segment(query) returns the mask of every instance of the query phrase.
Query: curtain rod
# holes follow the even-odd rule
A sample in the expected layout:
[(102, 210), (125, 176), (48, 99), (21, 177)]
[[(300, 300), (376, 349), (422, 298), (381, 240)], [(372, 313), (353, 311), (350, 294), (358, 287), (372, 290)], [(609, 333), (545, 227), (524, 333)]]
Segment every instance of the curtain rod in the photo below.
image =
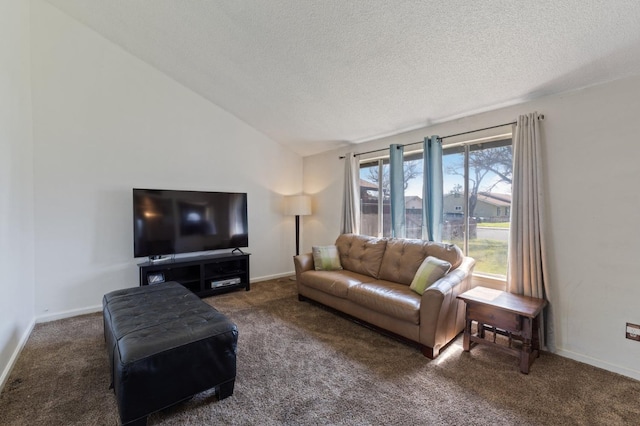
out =
[[(474, 130), (440, 137), (438, 138), (441, 140), (448, 138), (459, 136), (491, 129), (517, 124), (517, 121), (506, 123)], [(388, 150), (390, 148), (383, 148), (360, 153), (354, 153), (353, 156), (356, 157), (362, 155)], [(398, 145), (402, 147), (422, 143), (422, 141), (400, 145)], [(544, 120), (544, 114), (539, 114), (537, 118), (540, 120)], [(339, 159), (343, 159), (347, 156), (339, 156)]]

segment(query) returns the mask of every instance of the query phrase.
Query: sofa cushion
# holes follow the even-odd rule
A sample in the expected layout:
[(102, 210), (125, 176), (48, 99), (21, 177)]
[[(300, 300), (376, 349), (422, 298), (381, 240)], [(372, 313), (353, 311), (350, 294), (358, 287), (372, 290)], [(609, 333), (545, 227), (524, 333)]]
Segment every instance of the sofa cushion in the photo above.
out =
[(460, 249), (455, 245), (415, 239), (388, 239), (386, 248), (380, 268), (379, 278), (407, 285), (410, 285), (419, 267), (427, 256), (432, 256), (447, 261), (452, 265), (450, 269), (454, 269), (460, 265), (463, 259), (463, 255)]
[(451, 266), (449, 262), (431, 256), (427, 256), (422, 263), (410, 285), (410, 289), (421, 295), (425, 292), (424, 291), (436, 281), (441, 278), (450, 270)]
[(464, 255), (462, 251), (458, 246), (454, 244), (433, 242), (432, 240), (427, 243), (427, 255), (435, 257), (444, 260), (448, 261), (451, 265), (451, 270), (455, 269), (462, 264), (464, 259)]
[(336, 243), (340, 256), (340, 261), (343, 269), (369, 276), (377, 279), (379, 275), (380, 266), (387, 243), (386, 239), (377, 238), (352, 234), (342, 234), (337, 238)]
[(415, 324), (419, 324), (421, 296), (410, 290), (408, 286), (387, 281), (378, 280), (373, 282), (364, 282), (350, 287), (348, 294), (348, 299), (355, 303), (367, 308), (387, 315), (402, 320)]
[(312, 270), (303, 272), (302, 277), (304, 285), (329, 294), (342, 298), (347, 298), (349, 289), (355, 285), (359, 284), (363, 281), (372, 279), (366, 276), (345, 270), (335, 271), (318, 271)]
[(343, 269), (341, 265), (337, 248), (335, 245), (331, 245), (327, 246), (312, 246), (312, 254), (314, 262), (314, 266), (315, 270), (329, 270), (327, 271), (335, 270), (339, 270)]

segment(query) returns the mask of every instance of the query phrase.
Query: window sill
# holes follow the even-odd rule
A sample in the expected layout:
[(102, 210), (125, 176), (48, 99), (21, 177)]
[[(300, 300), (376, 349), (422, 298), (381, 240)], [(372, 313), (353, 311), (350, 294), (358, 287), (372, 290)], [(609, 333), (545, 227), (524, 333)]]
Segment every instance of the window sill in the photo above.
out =
[(474, 286), (481, 286), (498, 290), (506, 291), (506, 278), (504, 277), (486, 274), (480, 273), (474, 273), (472, 277), (472, 281)]

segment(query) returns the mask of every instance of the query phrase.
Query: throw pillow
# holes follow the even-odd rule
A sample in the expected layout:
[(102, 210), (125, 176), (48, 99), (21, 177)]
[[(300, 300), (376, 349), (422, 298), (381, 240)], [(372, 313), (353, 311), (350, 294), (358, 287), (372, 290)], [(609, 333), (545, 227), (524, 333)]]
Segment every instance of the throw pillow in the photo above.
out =
[(312, 246), (312, 253), (314, 262), (315, 270), (338, 270), (343, 269), (341, 265), (337, 248), (335, 245), (330, 245), (326, 246)]
[(414, 277), (410, 286), (410, 289), (421, 295), (423, 294), (426, 289), (436, 281), (445, 275), (451, 268), (451, 264), (448, 262), (432, 256), (427, 256), (418, 269)]

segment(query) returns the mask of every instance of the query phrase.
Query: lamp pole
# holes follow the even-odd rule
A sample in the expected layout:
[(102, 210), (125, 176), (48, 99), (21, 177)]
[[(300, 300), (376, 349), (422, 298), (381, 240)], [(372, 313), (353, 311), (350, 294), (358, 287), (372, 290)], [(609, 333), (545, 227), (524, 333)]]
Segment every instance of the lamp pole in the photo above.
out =
[(295, 215), (295, 221), (296, 241), (296, 255), (297, 257), (300, 253), (299, 252), (299, 242), (300, 222), (300, 215)]

